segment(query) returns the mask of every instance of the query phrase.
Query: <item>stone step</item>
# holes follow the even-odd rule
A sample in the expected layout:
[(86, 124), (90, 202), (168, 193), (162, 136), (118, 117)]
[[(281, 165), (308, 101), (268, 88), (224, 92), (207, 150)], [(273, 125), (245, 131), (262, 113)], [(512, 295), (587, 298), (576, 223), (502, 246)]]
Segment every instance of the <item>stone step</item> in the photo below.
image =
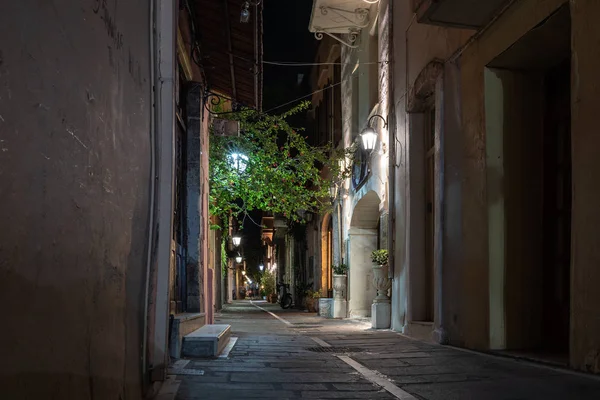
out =
[(174, 315), (171, 328), (170, 342), (169, 349), (171, 357), (177, 359), (181, 358), (181, 350), (183, 338), (184, 337), (205, 325), (206, 318), (204, 313), (182, 313)]
[(226, 346), (228, 344), (231, 333), (231, 326), (223, 324), (215, 324), (213, 325), (205, 325), (189, 334), (183, 337), (182, 350), (182, 356), (186, 357), (203, 358), (213, 358), (218, 356)]

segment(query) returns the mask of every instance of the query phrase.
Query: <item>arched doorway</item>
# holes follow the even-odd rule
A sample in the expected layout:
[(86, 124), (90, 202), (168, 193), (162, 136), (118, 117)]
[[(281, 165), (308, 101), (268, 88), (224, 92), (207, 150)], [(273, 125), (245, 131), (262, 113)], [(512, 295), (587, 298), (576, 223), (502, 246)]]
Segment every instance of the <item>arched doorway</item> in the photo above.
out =
[(369, 191), (358, 202), (354, 208), (350, 224), (348, 250), (349, 250), (348, 307), (350, 317), (370, 317), (372, 300), (377, 295), (372, 283), (372, 262), (370, 256), (372, 251), (378, 249), (379, 238), (377, 229), (380, 215), (379, 211), (380, 197), (373, 191)]
[(320, 285), (321, 293), (327, 297), (332, 297), (332, 269), (333, 253), (333, 239), (332, 218), (331, 214), (327, 214), (323, 219), (321, 227), (321, 283)]

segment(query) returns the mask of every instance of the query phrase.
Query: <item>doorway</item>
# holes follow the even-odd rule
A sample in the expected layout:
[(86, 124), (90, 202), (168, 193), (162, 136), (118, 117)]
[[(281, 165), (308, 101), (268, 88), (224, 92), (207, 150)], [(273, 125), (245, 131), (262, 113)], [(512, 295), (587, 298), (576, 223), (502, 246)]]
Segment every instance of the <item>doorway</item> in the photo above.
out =
[(373, 276), (373, 264), (371, 260), (371, 252), (377, 249), (378, 237), (377, 225), (380, 217), (379, 208), (381, 200), (375, 191), (369, 191), (359, 200), (353, 210), (348, 233), (349, 237), (348, 248), (349, 252), (348, 295), (348, 312), (350, 317), (371, 317), (371, 303), (377, 294), (372, 282)]
[(570, 100), (570, 17), (568, 3), (539, 24), (489, 64), (485, 74), (485, 92), (488, 226), (489, 232), (490, 348), (499, 350), (516, 351), (521, 355), (561, 363), (568, 362), (570, 317), (571, 171)]
[(333, 235), (332, 218), (331, 214), (327, 214), (323, 219), (321, 227), (321, 292), (329, 298), (333, 297), (333, 284), (332, 280), (333, 276), (332, 266), (333, 260)]
[(424, 242), (425, 246), (424, 251), (423, 285), (423, 290), (422, 295), (424, 307), (421, 321), (426, 322), (433, 322), (434, 318), (434, 265), (435, 227), (435, 178), (436, 174), (435, 167), (435, 107), (432, 105), (425, 110), (424, 117), (424, 126), (423, 135), (425, 155), (424, 165), (425, 173), (425, 194), (424, 198), (425, 202), (424, 208), (425, 208), (424, 222), (425, 232)]

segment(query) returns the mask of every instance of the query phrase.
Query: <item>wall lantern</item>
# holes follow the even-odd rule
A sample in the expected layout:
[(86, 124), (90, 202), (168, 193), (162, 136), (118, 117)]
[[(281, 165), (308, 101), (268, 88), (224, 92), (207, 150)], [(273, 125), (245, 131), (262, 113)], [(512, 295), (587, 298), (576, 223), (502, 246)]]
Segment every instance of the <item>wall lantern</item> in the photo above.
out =
[(240, 235), (236, 235), (232, 237), (232, 241), (234, 246), (237, 247), (241, 244), (241, 239), (242, 239)]
[(259, 267), (260, 272), (262, 272), (264, 269), (264, 265), (262, 264), (260, 264)]
[(332, 202), (335, 200), (337, 193), (337, 187), (334, 183), (334, 185), (330, 186), (329, 191), (330, 198)]
[(367, 123), (367, 127), (361, 132), (361, 137), (364, 149), (370, 153), (374, 150), (377, 142), (378, 135), (375, 130), (372, 126), (372, 121), (375, 117), (380, 118), (384, 121), (384, 128), (388, 127), (387, 126), (387, 120), (380, 115), (377, 114), (370, 117)]
[(239, 264), (240, 263), (242, 263), (243, 258), (241, 258), (243, 257), (239, 255), (235, 257), (235, 261)]
[(311, 222), (313, 218), (313, 213), (309, 211), (307, 211), (305, 217), (305, 218), (307, 222)]
[[(245, 1), (242, 5), (242, 9), (240, 15), (240, 22), (243, 23), (248, 23), (250, 18), (250, 11), (249, 9), (251, 4), (249, 1)], [(252, 4), (254, 6), (259, 6), (262, 0)]]

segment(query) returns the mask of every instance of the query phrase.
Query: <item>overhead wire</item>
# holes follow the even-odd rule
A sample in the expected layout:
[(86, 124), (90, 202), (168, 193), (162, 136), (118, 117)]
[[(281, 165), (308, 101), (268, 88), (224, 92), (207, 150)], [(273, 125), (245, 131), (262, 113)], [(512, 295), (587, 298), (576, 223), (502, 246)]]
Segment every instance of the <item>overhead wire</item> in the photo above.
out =
[(277, 106), (264, 111), (264, 113), (268, 113), (275, 110), (286, 106), (291, 104), (309, 97), (312, 97), (313, 95), (318, 93), (329, 89), (342, 84), (345, 80), (341, 80), (341, 81), (334, 83), (320, 89), (316, 90), (313, 92), (295, 99), (279, 105)]
[[(261, 63), (266, 65), (287, 66), (299, 67), (308, 66), (314, 66), (337, 65), (353, 65), (356, 63), (350, 62), (315, 62), (293, 61), (268, 61), (262, 60)], [(235, 58), (246, 61), (253, 64), (259, 64), (253, 60), (247, 58), (242, 56), (227, 52), (224, 53), (231, 55)], [(376, 65), (384, 63), (388, 63), (388, 60), (380, 60), (378, 61), (359, 62), (360, 65)]]

